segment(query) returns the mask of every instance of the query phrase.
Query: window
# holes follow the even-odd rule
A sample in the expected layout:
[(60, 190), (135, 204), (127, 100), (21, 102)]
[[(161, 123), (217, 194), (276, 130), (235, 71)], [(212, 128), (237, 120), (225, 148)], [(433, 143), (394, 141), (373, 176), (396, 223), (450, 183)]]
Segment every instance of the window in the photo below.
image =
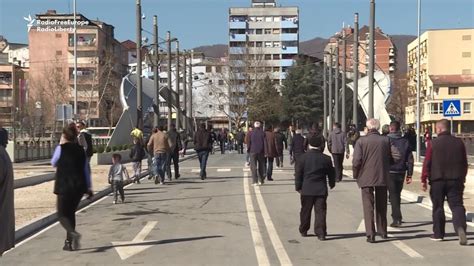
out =
[(466, 114), (470, 114), (471, 112), (471, 103), (469, 102), (464, 102), (463, 105), (463, 113)]
[(271, 48), (272, 46), (272, 42), (265, 42), (265, 47), (267, 48)]
[(208, 106), (210, 109), (213, 108), (213, 105), (208, 105)]
[(255, 34), (255, 29), (248, 29), (247, 31), (247, 35), (248, 34), (250, 35)]
[(264, 32), (263, 31), (262, 29), (256, 29), (255, 32), (255, 34), (260, 35)]
[(214, 94), (211, 92), (208, 93), (210, 97), (211, 96)]
[(273, 17), (269, 16), (265, 17), (265, 22), (273, 22)]
[(206, 73), (211, 73), (212, 71), (212, 66), (206, 66)]
[(255, 45), (255, 47), (262, 47), (263, 43), (261, 42), (256, 42)]
[(55, 36), (56, 38), (60, 38), (63, 36), (59, 33), (56, 33)]
[(248, 45), (250, 47), (255, 47), (255, 42), (249, 42)]
[(462, 71), (462, 75), (470, 75), (471, 73), (471, 69), (463, 69)]
[(264, 21), (264, 17), (256, 17), (256, 21), (259, 22), (263, 22)]
[(216, 73), (221, 73), (222, 71), (222, 67), (220, 66), (216, 66), (215, 69)]
[(213, 81), (211, 80), (210, 79), (208, 83), (210, 84), (213, 84)]
[(451, 95), (455, 95), (459, 94), (459, 87), (449, 87), (448, 90), (448, 94)]
[(272, 60), (272, 55), (270, 54), (265, 54), (265, 55), (264, 59), (267, 60)]
[(264, 32), (266, 35), (272, 34), (272, 29), (265, 29)]
[(471, 35), (463, 35), (462, 38), (463, 41), (467, 41), (471, 40)]
[(273, 56), (273, 60), (280, 60), (281, 57), (280, 54), (274, 54)]
[(282, 33), (287, 34), (292, 33), (296, 33), (299, 31), (295, 28), (284, 28), (283, 30), (282, 28)]
[(279, 29), (273, 29), (273, 34), (277, 34), (276, 35), (280, 34), (281, 30)]
[(443, 107), (442, 103), (431, 103), (430, 106), (430, 114), (443, 114)]
[(277, 41), (273, 42), (273, 47), (281, 47), (281, 42)]
[(218, 106), (219, 110), (224, 110), (224, 105), (220, 105)]
[(462, 57), (465, 58), (470, 58), (471, 56), (471, 52), (462, 52)]
[(62, 55), (62, 51), (61, 50), (57, 50), (56, 52), (56, 56), (61, 56)]
[(281, 17), (274, 17), (273, 20), (275, 22), (280, 22), (281, 21)]
[(222, 85), (220, 86), (224, 85), (224, 80), (218, 80), (218, 85)]
[(278, 67), (273, 67), (273, 72), (277, 73), (280, 72), (280, 68)]

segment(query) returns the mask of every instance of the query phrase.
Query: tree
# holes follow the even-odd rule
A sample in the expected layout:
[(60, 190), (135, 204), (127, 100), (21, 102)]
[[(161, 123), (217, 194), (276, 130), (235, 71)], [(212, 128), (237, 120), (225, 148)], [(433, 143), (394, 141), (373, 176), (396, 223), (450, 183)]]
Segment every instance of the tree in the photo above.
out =
[(408, 90), (406, 74), (402, 73), (396, 73), (393, 79), (393, 93), (391, 97), (390, 101), (387, 106), (387, 111), (398, 121), (403, 122), (405, 119), (405, 107), (408, 106)]
[(250, 120), (259, 120), (263, 121), (267, 123), (274, 123), (279, 122), (281, 114), (281, 110), (282, 98), (272, 81), (267, 75), (263, 80), (259, 81), (256, 86), (249, 91), (248, 96), (248, 112)]
[(281, 88), (283, 99), (283, 115), (284, 119), (289, 120), (298, 124), (310, 124), (321, 121), (323, 113), (322, 65), (321, 66), (310, 59), (304, 58), (297, 58), (293, 66), (288, 73), (286, 78), (283, 82), (283, 86)]

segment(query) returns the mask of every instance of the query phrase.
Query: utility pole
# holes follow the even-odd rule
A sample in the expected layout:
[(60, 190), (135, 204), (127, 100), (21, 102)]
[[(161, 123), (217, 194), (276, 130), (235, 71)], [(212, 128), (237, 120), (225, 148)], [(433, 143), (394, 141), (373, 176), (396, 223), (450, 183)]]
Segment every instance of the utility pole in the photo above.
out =
[(339, 38), (337, 38), (336, 42), (335, 67), (335, 72), (334, 76), (335, 84), (335, 122), (340, 122), (339, 117), (340, 117), (339, 106), (339, 61), (340, 57), (339, 46)]
[(329, 69), (328, 67), (329, 74), (328, 78), (329, 82), (329, 87), (328, 85), (329, 93), (329, 99), (328, 97), (329, 103), (328, 107), (329, 109), (329, 114), (328, 131), (329, 133), (332, 129), (333, 121), (333, 108), (332, 110), (333, 102), (333, 82), (332, 72), (333, 66), (333, 49), (331, 48), (329, 56)]
[(141, 53), (142, 45), (142, 26), (141, 19), (142, 21), (141, 6), (141, 0), (136, 0), (136, 25), (137, 37), (136, 35), (137, 41), (137, 65), (136, 69), (137, 79), (137, 123), (136, 127), (142, 131), (143, 127), (142, 92), (142, 57)]
[(179, 41), (176, 41), (176, 62), (175, 71), (176, 69), (175, 75), (176, 87), (175, 89), (177, 94), (176, 99), (176, 127), (179, 132), (180, 128), (181, 120), (181, 115), (180, 96), (180, 64), (179, 45)]
[(421, 116), (420, 114), (421, 110), (420, 103), (420, 95), (421, 91), (420, 84), (421, 76), (420, 72), (421, 64), (421, 0), (418, 0), (418, 19), (417, 33), (418, 37), (417, 58), (417, 77), (416, 104), (416, 131), (417, 135), (416, 148), (416, 162), (420, 162), (421, 142), (420, 136), (421, 132), (420, 133), (421, 128), (420, 123)]
[(188, 66), (189, 73), (188, 76), (189, 80), (187, 81), (189, 82), (188, 87), (188, 100), (186, 103), (186, 108), (188, 120), (190, 123), (190, 125), (189, 129), (192, 133), (193, 129), (192, 127), (193, 109), (192, 105), (193, 99), (193, 94), (192, 96), (193, 90), (193, 75), (192, 66), (193, 62), (194, 52), (195, 51), (191, 50), (189, 63)]
[(155, 104), (156, 104), (158, 113), (154, 112), (154, 127), (158, 127), (159, 126), (160, 114), (160, 103), (159, 82), (159, 56), (158, 35), (158, 26), (157, 17), (155, 14), (153, 17), (153, 38), (155, 55), (154, 72), (154, 76), (155, 98)]
[(74, 24), (74, 33), (73, 38), (74, 43), (73, 47), (74, 51), (74, 79), (74, 89), (74, 115), (76, 119), (79, 118), (78, 113), (78, 102), (77, 81), (77, 22), (76, 18), (77, 14), (76, 5), (76, 0), (74, 0), (73, 4)]
[(187, 76), (187, 52), (185, 49), (182, 57), (183, 59), (183, 104), (184, 102), (183, 111), (183, 130), (186, 132), (188, 128), (188, 124), (187, 107), (187, 80), (186, 82)]
[(166, 37), (168, 52), (167, 77), (167, 83), (168, 87), (167, 94), (167, 102), (168, 110), (167, 125), (168, 129), (171, 128), (172, 120), (172, 74), (171, 70), (172, 64), (171, 43), (171, 40), (170, 31), (167, 31), (167, 35)]
[(353, 80), (353, 87), (354, 85), (353, 92), (353, 124), (355, 124), (357, 129), (359, 128), (358, 119), (358, 90), (359, 68), (359, 14), (355, 12), (354, 29), (354, 33), (353, 56), (353, 71), (354, 75)]
[(375, 0), (370, 0), (370, 11), (369, 34), (369, 68), (368, 72), (369, 92), (368, 97), (369, 95), (369, 103), (368, 118), (374, 118), (374, 76), (375, 54)]
[(342, 84), (341, 88), (342, 92), (341, 109), (341, 113), (342, 117), (341, 119), (342, 131), (346, 133), (346, 80), (347, 66), (346, 62), (347, 58), (347, 54), (346, 49), (347, 49), (345, 28), (343, 29), (342, 38), (343, 59), (342, 66)]
[(327, 93), (328, 86), (327, 85), (327, 65), (326, 55), (324, 55), (323, 58), (323, 134), (326, 139), (327, 137), (328, 128), (327, 121), (327, 108), (328, 104)]

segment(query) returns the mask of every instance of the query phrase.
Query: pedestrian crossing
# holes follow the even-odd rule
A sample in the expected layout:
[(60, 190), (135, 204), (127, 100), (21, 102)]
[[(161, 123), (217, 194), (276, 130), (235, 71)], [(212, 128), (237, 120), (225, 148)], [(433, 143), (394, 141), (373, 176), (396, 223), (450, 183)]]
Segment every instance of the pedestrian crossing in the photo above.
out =
[[(223, 168), (211, 167), (207, 167), (207, 172), (227, 173), (236, 171), (251, 172), (251, 169), (248, 167), (229, 167)], [(181, 169), (180, 167), (180, 172), (200, 173), (200, 169), (196, 168), (182, 167)], [(290, 168), (286, 169), (273, 169), (273, 173), (283, 173), (285, 174), (294, 172), (294, 170)], [(170, 171), (174, 173), (174, 168)]]

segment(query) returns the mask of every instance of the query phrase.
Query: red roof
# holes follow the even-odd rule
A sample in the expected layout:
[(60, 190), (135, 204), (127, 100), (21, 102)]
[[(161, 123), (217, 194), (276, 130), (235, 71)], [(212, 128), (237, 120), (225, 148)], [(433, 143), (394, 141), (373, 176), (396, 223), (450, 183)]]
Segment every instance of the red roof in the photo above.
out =
[(431, 75), (429, 76), (434, 85), (474, 85), (474, 75)]
[(136, 49), (136, 43), (130, 40), (125, 40), (127, 41), (124, 41), (121, 43), (123, 47), (126, 47), (124, 48), (128, 50), (135, 49)]

